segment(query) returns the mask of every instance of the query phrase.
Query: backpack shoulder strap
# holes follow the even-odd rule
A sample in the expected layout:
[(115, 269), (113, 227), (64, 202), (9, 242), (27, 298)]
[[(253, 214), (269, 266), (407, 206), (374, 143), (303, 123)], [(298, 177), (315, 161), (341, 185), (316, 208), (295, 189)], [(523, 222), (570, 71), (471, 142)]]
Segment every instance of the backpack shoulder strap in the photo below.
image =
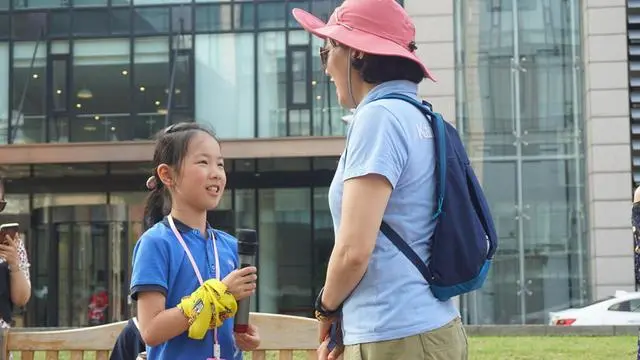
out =
[[(446, 143), (444, 121), (441, 115), (432, 111), (430, 103), (424, 102), (420, 102), (404, 94), (392, 93), (383, 96), (375, 100), (388, 99), (396, 99), (406, 101), (418, 108), (426, 117), (433, 131), (438, 133), (434, 138), (438, 151), (437, 171), (439, 172), (439, 184), (438, 207), (433, 217), (435, 219), (442, 214), (442, 209), (444, 200), (446, 179)], [(399, 234), (387, 223), (383, 220), (380, 226), (380, 230), (414, 265), (428, 283), (435, 278), (423, 260), (419, 256)]]
[(442, 212), (443, 204), (445, 195), (446, 179), (446, 165), (447, 149), (444, 119), (441, 114), (433, 112), (431, 104), (425, 101), (421, 102), (409, 96), (398, 93), (390, 93), (379, 98), (376, 100), (387, 99), (394, 99), (403, 100), (410, 103), (420, 110), (426, 117), (434, 133), (437, 132), (434, 137), (437, 148), (437, 154), (438, 158), (437, 165), (437, 170), (439, 174), (439, 183), (438, 206), (433, 218), (437, 218)]

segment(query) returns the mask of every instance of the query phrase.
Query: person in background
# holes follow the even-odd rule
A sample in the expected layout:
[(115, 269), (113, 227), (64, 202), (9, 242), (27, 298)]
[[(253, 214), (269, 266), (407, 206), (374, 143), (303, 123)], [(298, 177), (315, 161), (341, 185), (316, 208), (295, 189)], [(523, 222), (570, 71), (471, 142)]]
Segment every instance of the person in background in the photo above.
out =
[[(634, 261), (635, 283), (635, 287), (637, 292), (640, 285), (640, 187), (635, 189), (632, 208), (632, 229), (634, 241)], [(638, 342), (637, 359), (640, 360), (640, 336), (639, 334)]]
[(129, 320), (116, 340), (114, 347), (110, 356), (110, 360), (134, 360), (141, 353), (145, 351), (146, 346), (139, 331), (137, 318), (135, 315), (135, 310), (136, 306), (134, 301), (132, 307), (133, 317)]
[[(19, 232), (13, 237), (7, 236), (0, 240), (0, 328), (11, 328), (13, 307), (24, 307), (28, 302), (31, 295), (31, 287), (29, 269), (30, 265), (24, 243)], [(4, 181), (0, 178), (0, 213), (6, 208), (7, 202), (5, 199)]]

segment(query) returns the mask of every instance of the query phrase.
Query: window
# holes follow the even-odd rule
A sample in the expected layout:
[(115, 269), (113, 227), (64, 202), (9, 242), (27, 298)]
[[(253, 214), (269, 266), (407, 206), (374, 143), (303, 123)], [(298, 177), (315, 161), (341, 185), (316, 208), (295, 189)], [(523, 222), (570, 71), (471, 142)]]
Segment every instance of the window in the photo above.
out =
[(609, 307), (608, 311), (630, 312), (640, 312), (640, 299), (632, 299), (634, 300), (629, 300), (620, 302), (613, 305)]
[(114, 141), (130, 139), (130, 113), (131, 109), (129, 40), (123, 39), (115, 39), (101, 40), (94, 39), (74, 41), (73, 73), (74, 71), (71, 104), (75, 110), (76, 118), (71, 127), (71, 141)]
[(152, 7), (148, 8), (138, 8), (134, 10), (133, 19), (135, 34), (144, 34), (155, 35), (168, 33), (170, 29), (170, 17), (169, 8), (163, 7), (161, 8)]
[(7, 39), (9, 38), (11, 34), (11, 30), (9, 21), (9, 15), (5, 13), (4, 14), (0, 14), (0, 39)]
[(208, 4), (206, 5), (196, 5), (195, 26), (195, 30), (200, 32), (217, 31), (227, 31), (231, 30), (231, 19), (232, 15), (231, 4)]
[(0, 43), (0, 144), (8, 144), (8, 138), (7, 134), (9, 122), (9, 69), (10, 65), (9, 50), (9, 43)]
[(205, 34), (196, 36), (195, 61), (196, 78), (195, 83), (195, 115), (196, 121), (210, 125), (221, 138), (229, 139), (236, 138), (253, 138), (255, 133), (254, 118), (254, 89), (255, 79), (254, 62), (255, 56), (253, 50), (254, 34)]
[(38, 40), (43, 32), (47, 30), (47, 15), (43, 12), (31, 12), (29, 13), (17, 13), (12, 16), (12, 37), (17, 40), (32, 41)]
[[(310, 316), (312, 311), (312, 277), (311, 261), (312, 249), (311, 242), (312, 230), (310, 225), (312, 209), (310, 204), (311, 194), (309, 188), (284, 188), (280, 189), (259, 189), (259, 227), (261, 236), (258, 257), (260, 272), (258, 287), (259, 311), (292, 315)], [(291, 254), (300, 254), (300, 256), (291, 256)]]
[(134, 85), (133, 92), (135, 104), (136, 119), (133, 121), (134, 139), (148, 139), (165, 126), (167, 112), (167, 102), (169, 91), (169, 77), (170, 73), (169, 54), (169, 39), (163, 38), (139, 38), (135, 40), (134, 49)]
[(45, 125), (46, 111), (45, 103), (46, 91), (46, 47), (45, 43), (27, 42), (14, 42), (13, 57), (12, 111), (11, 116), (11, 123), (12, 131), (10, 135), (14, 143), (25, 143), (44, 142), (46, 138), (46, 129)]
[(286, 136), (287, 132), (286, 114), (287, 104), (287, 80), (286, 57), (286, 34), (283, 32), (264, 32), (258, 34), (258, 52), (257, 56), (258, 66), (258, 72), (257, 76), (259, 105), (258, 111), (259, 137), (271, 137)]

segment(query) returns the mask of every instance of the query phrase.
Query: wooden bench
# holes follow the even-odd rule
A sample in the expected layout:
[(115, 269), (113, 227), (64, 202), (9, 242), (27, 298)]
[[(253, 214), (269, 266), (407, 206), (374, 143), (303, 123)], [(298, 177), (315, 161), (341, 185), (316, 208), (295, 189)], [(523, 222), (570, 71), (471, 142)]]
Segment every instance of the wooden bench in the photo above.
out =
[[(9, 352), (21, 355), (21, 360), (33, 360), (35, 352), (44, 352), (46, 360), (58, 360), (61, 351), (68, 351), (70, 355), (69, 360), (79, 360), (86, 359), (85, 354), (95, 354), (95, 360), (108, 360), (110, 351), (115, 343), (116, 339), (127, 322), (126, 321), (99, 326), (66, 330), (48, 331), (32, 331), (28, 329), (13, 329), (0, 332), (0, 360), (7, 360)], [(265, 360), (267, 350), (276, 352), (276, 358), (280, 360), (293, 360), (293, 351), (304, 351), (308, 360), (316, 359), (317, 337), (317, 323), (314, 319), (284, 315), (257, 313), (251, 313), (250, 322), (260, 327), (261, 345), (259, 349), (252, 352), (252, 360)]]

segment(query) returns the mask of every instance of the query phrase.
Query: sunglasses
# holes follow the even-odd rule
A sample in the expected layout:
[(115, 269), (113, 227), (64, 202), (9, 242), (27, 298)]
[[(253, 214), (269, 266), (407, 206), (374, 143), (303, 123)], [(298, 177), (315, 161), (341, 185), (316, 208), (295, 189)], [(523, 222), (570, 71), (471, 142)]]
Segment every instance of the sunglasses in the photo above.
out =
[(1, 212), (6, 208), (6, 204), (7, 204), (6, 200), (0, 200), (0, 212)]
[(320, 58), (323, 68), (326, 68), (327, 66), (328, 57), (330, 49), (331, 48), (329, 48), (325, 46), (321, 46), (319, 50), (319, 54)]

